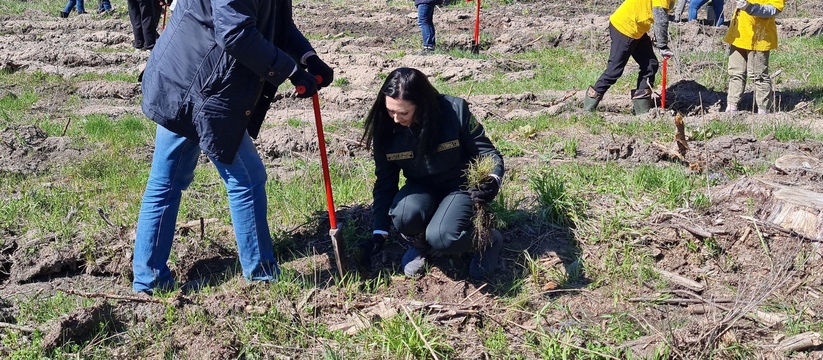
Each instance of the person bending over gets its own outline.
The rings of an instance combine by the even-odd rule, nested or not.
[[[503,242],[502,235],[495,229],[491,230],[491,238],[484,249],[474,248],[472,218],[475,212],[474,203],[486,204],[492,201],[499,191],[504,173],[503,157],[487,136],[483,126],[470,111],[467,102],[463,99],[439,93],[420,70],[409,68],[398,68],[390,73],[381,88],[365,120],[363,142],[373,148],[376,179],[373,190],[373,203],[374,229],[372,238],[360,244],[362,266],[370,269],[370,259],[382,249],[392,224],[409,246],[401,261],[402,272],[409,277],[419,273],[432,253],[455,254],[474,253],[469,267],[469,276],[479,280],[495,270]],[[465,173],[471,162],[482,157],[491,157],[495,166],[480,186],[467,189]],[[403,187],[398,189],[401,170],[405,179]]]

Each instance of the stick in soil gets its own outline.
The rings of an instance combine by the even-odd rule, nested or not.
[[[429,351],[432,356],[435,360],[440,360],[436,353],[433,349],[419,327],[418,327],[413,318],[406,307],[407,306],[401,306],[405,314],[415,329],[418,335],[424,343],[425,346]]]

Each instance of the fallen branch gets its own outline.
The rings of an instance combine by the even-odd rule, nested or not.
[[[455,310],[450,310],[434,317],[433,320],[437,321],[441,321],[445,319],[461,316],[474,315],[478,314],[480,312],[477,310],[467,310],[457,309]]]
[[[701,292],[706,289],[704,285],[695,281],[671,272],[664,270],[656,268],[652,268],[653,272],[654,271],[664,279],[686,288],[694,291]]]
[[[37,331],[37,329],[32,327],[25,326],[8,323],[4,322],[0,322],[0,328],[3,328],[16,330],[21,332],[30,333]]]
[[[819,346],[823,344],[820,333],[810,331],[793,336],[785,339],[780,342],[775,349],[776,352],[792,352],[799,351]]]
[[[710,238],[714,237],[712,233],[697,226],[692,224],[680,223],[679,226],[700,239]]]
[[[469,299],[474,295],[480,291],[488,285],[485,283],[479,287],[471,293],[464,298],[461,302],[462,303],[463,303]],[[474,303],[473,301],[472,303]]]
[[[628,301],[631,302],[645,302],[649,303],[670,304],[701,304],[706,302],[700,299],[686,298],[668,298],[660,299],[662,298],[644,297],[637,297],[633,298],[629,298]],[[716,303],[732,303],[736,300],[727,298],[721,298],[719,299],[712,299],[710,300]]]
[[[77,291],[75,290],[58,288],[57,290],[67,294],[72,295],[88,298],[100,298],[131,301],[138,302],[144,302],[164,304],[169,304],[170,302],[166,300],[162,299],[144,296],[132,296],[111,294],[101,293],[90,293]]]
[[[786,235],[797,237],[804,240],[811,242],[821,242],[820,240],[809,237],[799,233],[793,230],[788,230],[783,228],[778,225],[773,224],[769,222],[763,221],[750,216],[742,215],[737,215],[741,218],[752,222],[758,225],[764,225],[770,229],[780,232]]]
[[[110,221],[108,217],[105,213],[103,209],[104,208],[99,207],[98,206],[97,211],[99,215],[106,223],[108,225],[111,227],[115,227],[115,225]]]
[[[788,318],[784,315],[782,315],[755,310],[753,311],[746,311],[743,315],[750,319],[758,322],[765,326],[770,327],[783,322]],[[710,305],[724,311],[730,312],[734,309],[718,303],[710,299],[706,299],[695,293],[683,290],[674,290],[673,292],[686,295],[702,301],[706,304]],[[754,308],[755,304],[748,303],[744,303],[744,308]]]

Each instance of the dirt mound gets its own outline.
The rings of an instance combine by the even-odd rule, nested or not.
[[[44,171],[54,164],[64,164],[80,157],[81,151],[74,148],[69,137],[50,137],[39,127],[32,125],[30,126],[10,126],[0,130],[0,173],[23,174],[38,173]]]

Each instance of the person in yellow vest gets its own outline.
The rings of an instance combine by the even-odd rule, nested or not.
[[[728,64],[729,83],[727,97],[727,112],[736,112],[740,98],[745,88],[747,73],[754,86],[754,96],[758,114],[767,114],[773,105],[771,101],[771,80],[768,68],[770,51],[776,48],[778,44],[776,23],[775,18],[784,8],[784,0],[736,0],[736,9],[725,39],[731,46]]]
[[[668,12],[670,5],[668,0],[625,0],[610,17],[609,29],[611,44],[607,67],[594,85],[589,87],[584,98],[583,109],[589,111],[595,111],[604,94],[622,75],[625,67],[630,57],[636,61],[640,68],[636,89],[631,92],[635,114],[642,114],[647,112],[654,106],[651,88],[659,66],[658,60],[654,52],[655,46],[660,52],[661,56],[670,58],[673,54],[668,45]],[[647,33],[653,26],[655,38],[654,43]]]

